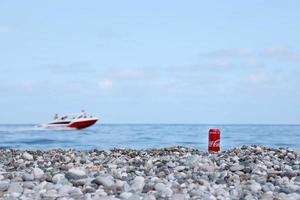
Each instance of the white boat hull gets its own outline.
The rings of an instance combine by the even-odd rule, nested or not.
[[[81,129],[89,127],[95,124],[98,120],[98,118],[78,118],[80,119],[68,120],[56,120],[52,122],[39,125],[43,128],[56,129]]]

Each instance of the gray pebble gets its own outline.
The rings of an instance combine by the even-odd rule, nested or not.
[[[114,180],[112,176],[108,174],[104,174],[97,176],[92,182],[96,183],[96,184],[105,186],[106,187],[112,187],[114,184]]]
[[[7,181],[0,181],[0,192],[4,192],[7,191],[7,190],[9,186],[9,182]]]

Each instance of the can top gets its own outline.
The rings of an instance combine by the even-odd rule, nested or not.
[[[220,133],[220,129],[211,129],[210,128],[209,133],[213,133],[217,134]]]

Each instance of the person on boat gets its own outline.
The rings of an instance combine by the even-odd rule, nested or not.
[[[61,120],[64,120],[68,118],[68,116],[65,116],[61,117]]]
[[[57,120],[58,119],[58,115],[59,114],[55,113],[54,118],[54,120]]]
[[[79,118],[86,118],[86,114],[84,110],[82,110],[80,116],[79,114]]]

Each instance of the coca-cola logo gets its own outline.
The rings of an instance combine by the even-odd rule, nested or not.
[[[220,145],[220,139],[218,139],[214,141],[209,141],[209,146],[212,147],[219,147]]]

